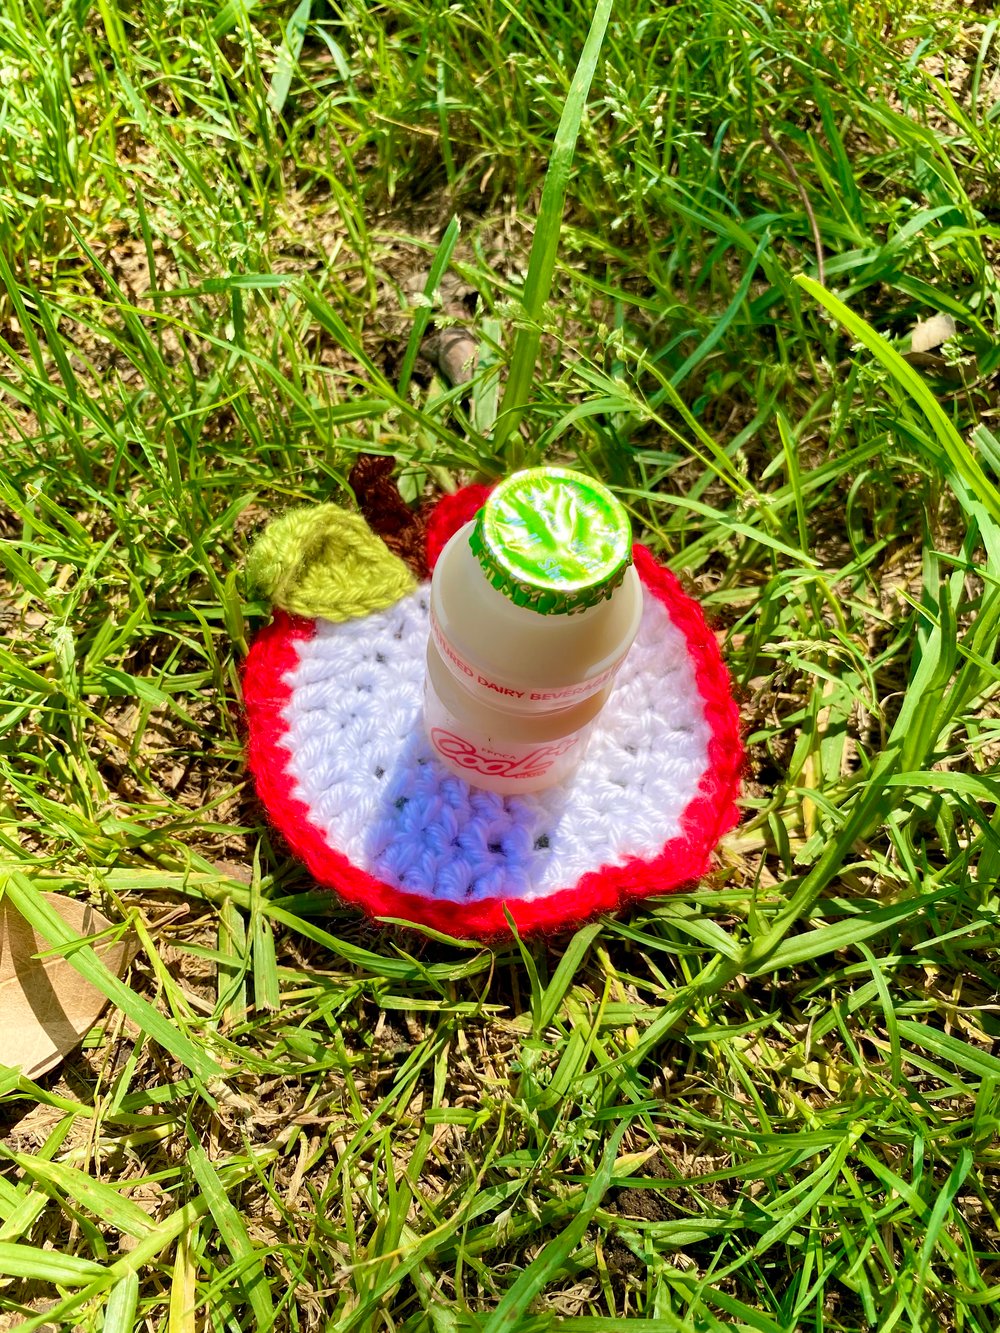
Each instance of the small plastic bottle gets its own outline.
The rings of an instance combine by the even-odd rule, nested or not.
[[[630,523],[623,506],[604,485],[570,469],[542,467],[516,473],[497,486],[475,518],[456,533],[442,551],[433,574],[424,717],[428,737],[441,762],[473,785],[505,794],[529,793],[567,780],[582,756],[588,736],[637,632],[642,610],[642,585],[632,564]]]

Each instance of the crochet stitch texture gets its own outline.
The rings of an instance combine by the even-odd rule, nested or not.
[[[330,503],[293,510],[269,524],[252,548],[247,563],[248,583],[266,595],[274,606],[297,615],[342,621],[365,615],[391,605],[414,587],[415,580],[405,564],[372,532],[362,516]]]
[[[656,598],[648,598],[639,633],[572,783],[530,795],[507,797],[473,787],[437,762],[420,722],[430,599],[424,588],[379,614],[340,626],[319,622],[313,635],[298,642],[299,664],[285,677],[291,694],[282,712],[293,795],[311,811],[310,819],[351,861],[401,890],[464,904],[490,898],[529,899],[573,883],[597,865],[654,855],[680,828],[680,817],[707,764],[708,724],[687,706],[696,684],[683,639]]]
[[[736,709],[715,641],[698,607],[642,546],[634,554],[647,594],[641,629],[574,780],[563,788],[507,798],[468,786],[437,763],[423,735],[421,708],[427,626],[426,585],[373,615],[337,624],[281,616],[256,639],[243,680],[249,720],[249,761],[270,816],[319,881],[375,914],[420,921],[451,934],[483,937],[508,932],[507,910],[520,930],[566,926],[634,897],[673,890],[705,874],[720,836],[734,824],[742,758]],[[483,499],[460,492],[440,503],[427,528],[430,559]]]

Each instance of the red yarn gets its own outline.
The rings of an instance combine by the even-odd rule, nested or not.
[[[453,534],[468,521],[472,519],[485,502],[493,485],[469,485],[450,495],[444,496],[436,503],[427,520],[426,535],[426,552],[428,568],[432,570],[444,546]]]
[[[737,707],[733,701],[728,673],[699,606],[683,592],[676,578],[640,544],[633,548],[636,567],[646,589],[664,604],[675,626],[684,634],[710,730],[707,770],[681,820],[683,831],[651,859],[632,858],[623,865],[605,866],[588,873],[574,886],[533,901],[495,899],[463,905],[400,891],[364,872],[331,846],[311,820],[308,807],[292,795],[292,784],[285,770],[289,757],[281,744],[287,730],[281,712],[292,694],[284,676],[298,664],[297,641],[314,633],[314,622],[280,614],[256,637],[244,669],[244,693],[249,725],[248,763],[264,806],[292,849],[318,881],[373,915],[401,918],[453,935],[486,939],[509,934],[505,905],[520,932],[571,927],[596,913],[612,911],[629,900],[675,891],[706,874],[719,839],[738,822],[737,799],[744,760]],[[441,500],[429,519],[427,531],[428,562],[431,568],[448,538],[480,508],[489,487],[469,487]]]

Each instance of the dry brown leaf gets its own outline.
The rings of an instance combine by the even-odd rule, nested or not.
[[[911,336],[911,352],[916,353],[929,352],[953,337],[956,331],[956,323],[951,315],[938,313],[925,320],[919,322],[914,326]]]
[[[0,1314],[0,1333],[4,1333],[22,1327],[27,1321],[19,1312],[18,1313]],[[37,1314],[46,1314],[59,1303],[55,1299],[47,1298],[37,1298],[26,1302],[24,1309]],[[58,1333],[58,1326],[53,1323],[44,1323],[36,1327],[36,1333]]]
[[[218,859],[211,862],[212,869],[216,871],[220,876],[232,881],[248,885],[252,883],[252,870],[247,864],[228,859]],[[157,922],[158,926],[163,922]]]
[[[105,996],[88,982],[61,956],[37,958],[33,955],[50,951],[51,945],[31,927],[5,898],[0,905],[0,1064],[21,1068],[25,1076],[34,1079],[51,1070],[80,1043],[107,1004]],[[84,938],[108,929],[112,923],[93,907],[61,894],[42,895],[67,924]],[[109,969],[121,977],[132,953],[129,941],[109,941],[96,944],[95,951]]]

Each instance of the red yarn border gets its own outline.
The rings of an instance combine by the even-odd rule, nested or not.
[[[641,545],[634,546],[634,560],[645,588],[663,603],[676,627],[684,634],[711,734],[708,746],[708,768],[681,819],[682,832],[649,861],[634,857],[621,866],[604,866],[586,874],[575,886],[532,901],[494,899],[465,905],[400,891],[364,872],[328,844],[321,830],[310,822],[308,806],[294,797],[286,768],[288,756],[281,743],[287,731],[281,712],[292,694],[283,677],[299,663],[296,642],[313,634],[314,622],[280,613],[255,639],[244,668],[243,685],[249,732],[247,755],[259,797],[294,854],[302,860],[317,880],[372,915],[402,918],[457,936],[487,938],[510,933],[504,905],[521,932],[570,927],[597,913],[614,910],[627,901],[677,890],[706,874],[719,839],[738,822],[737,800],[744,761],[737,708],[733,700],[728,674],[699,605],[684,593],[675,577]],[[488,488],[468,487],[441,500],[431,514],[427,531],[428,563],[432,568],[447,538],[480,508]]]

